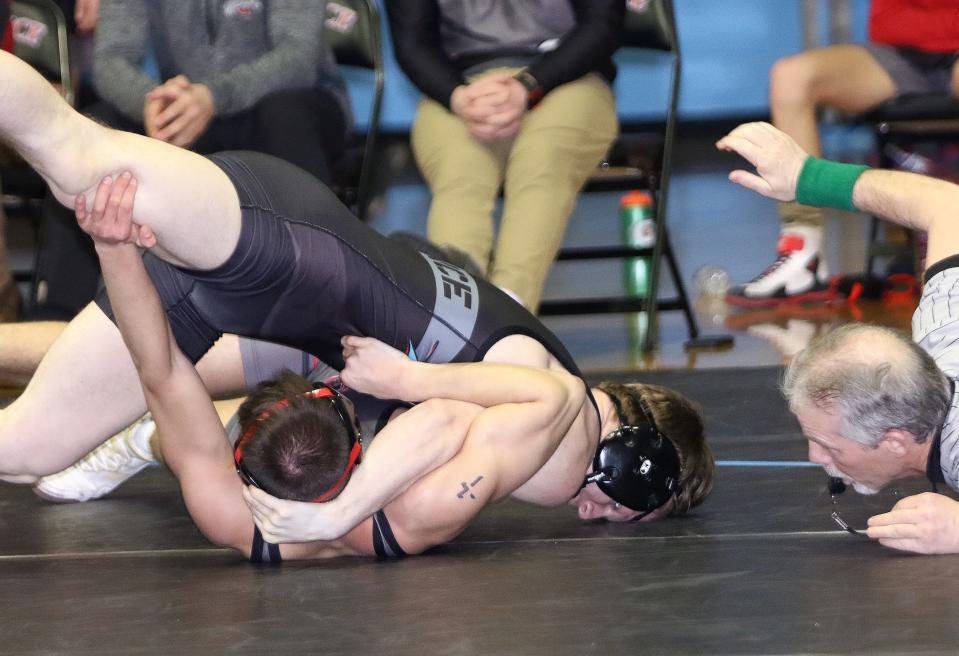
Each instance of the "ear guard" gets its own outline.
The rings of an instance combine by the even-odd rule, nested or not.
[[[658,431],[654,424],[622,426],[600,442],[593,460],[593,472],[586,478],[584,485],[595,482],[601,491],[615,501],[633,510],[648,513],[664,504],[679,491],[680,461],[678,453],[672,442]]]

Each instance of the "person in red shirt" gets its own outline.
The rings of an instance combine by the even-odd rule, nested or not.
[[[9,267],[6,244],[6,216],[2,206],[0,206],[0,323],[15,319],[19,309],[19,295]],[[13,41],[12,24],[10,20],[10,11],[9,0],[0,0],[0,49],[13,53]],[[3,158],[3,153],[0,151],[0,162]]]
[[[9,0],[0,1],[0,49],[10,52],[13,50],[12,27],[10,22],[9,5]]]
[[[820,107],[829,107],[850,114],[862,113],[900,95],[919,93],[956,94],[959,89],[955,63],[959,52],[959,8],[954,0],[872,0],[869,18],[869,42],[861,45],[845,44],[817,48],[780,59],[773,65],[770,75],[770,108],[773,125],[789,135],[805,150],[815,156],[822,155],[815,111]],[[731,289],[727,299],[734,304],[752,306],[813,299],[827,291],[828,273],[822,254],[824,219],[822,209],[790,203],[780,203],[781,227],[777,259],[750,283]]]

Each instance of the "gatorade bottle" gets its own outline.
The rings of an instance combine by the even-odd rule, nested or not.
[[[649,193],[635,190],[622,197],[620,203],[620,215],[624,243],[639,248],[651,248],[655,241],[655,225],[652,206],[653,200]],[[625,284],[628,295],[650,297],[650,288],[651,258],[647,257],[627,258],[625,266]]]
[[[653,212],[653,198],[649,193],[636,190],[622,196],[620,204],[620,216],[624,243],[639,248],[652,248],[655,242],[655,224]],[[624,265],[625,288],[628,295],[647,298],[650,302],[654,302],[651,292],[651,256],[627,258]],[[640,354],[649,328],[649,316],[647,312],[638,312],[627,316],[627,327],[630,350],[633,354]]]

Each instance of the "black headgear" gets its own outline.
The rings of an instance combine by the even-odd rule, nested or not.
[[[663,505],[680,490],[680,459],[675,445],[659,431],[645,403],[640,402],[646,420],[638,425],[624,425],[611,433],[599,443],[593,462],[593,472],[586,477],[584,485],[595,482],[601,491],[615,501],[633,510],[648,513]]]

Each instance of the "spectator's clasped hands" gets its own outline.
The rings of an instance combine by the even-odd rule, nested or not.
[[[767,123],[755,122],[738,126],[715,144],[721,150],[738,153],[752,164],[756,170],[756,174],[741,170],[735,170],[728,175],[731,181],[767,197],[782,201],[791,201],[795,199],[796,187],[800,173],[808,155],[790,136]]]
[[[523,118],[527,110],[527,93],[522,84],[515,79],[508,73],[500,72],[486,75],[469,84],[458,87],[454,91],[450,101],[452,112],[465,121],[471,135],[481,141],[490,141],[511,138],[519,132]]]
[[[205,84],[191,82],[185,75],[178,75],[155,88],[146,95],[144,106],[144,121],[145,131],[148,136],[182,147],[189,147],[206,131],[215,114],[215,107],[212,93]]]
[[[351,389],[380,398],[405,400],[402,392],[404,372],[415,363],[404,353],[374,338],[354,336],[344,336],[341,340],[343,357],[345,365],[340,375],[341,382]]]
[[[149,227],[136,224],[132,218],[137,182],[130,172],[124,172],[116,176],[107,176],[99,184],[91,202],[88,202],[85,194],[77,194],[74,204],[75,213],[79,226],[92,237],[98,249],[117,245],[130,244],[150,248],[156,245],[156,237]]]

